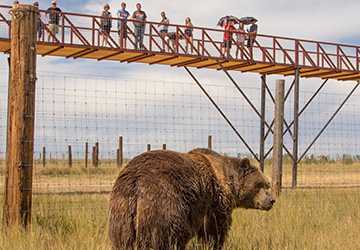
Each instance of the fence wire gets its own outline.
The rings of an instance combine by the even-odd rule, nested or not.
[[[56,201],[54,194],[87,194],[109,192],[119,171],[116,163],[119,136],[123,136],[124,159],[125,163],[133,157],[147,150],[147,145],[151,144],[151,149],[161,149],[164,143],[168,149],[185,152],[197,147],[207,147],[208,135],[213,136],[213,150],[232,156],[251,157],[248,151],[194,83],[135,79],[119,80],[110,77],[40,72],[38,76],[36,95],[35,165],[33,190],[35,195],[48,195]],[[356,93],[349,101],[326,131],[308,153],[299,166],[298,183],[299,187],[350,187],[360,185],[360,143],[358,139],[360,132],[360,94]],[[221,82],[216,84],[204,83],[206,88],[255,152],[259,152],[259,140],[260,120],[232,85]],[[329,82],[319,95],[300,118],[300,138],[299,153],[303,152],[346,96],[352,86]],[[7,71],[2,68],[0,83],[0,171],[1,176],[0,189],[4,188],[7,99]],[[243,90],[258,109],[260,105],[260,81],[250,84],[240,84]],[[285,155],[284,172],[284,184],[286,188],[291,185],[291,170],[289,158]],[[289,124],[293,118],[292,108],[293,102],[291,94],[286,104],[285,117]],[[267,94],[266,117],[269,125],[273,118],[274,106]],[[92,147],[99,142],[99,164],[96,168],[92,163]],[[305,90],[300,93],[300,108],[313,95],[314,91]],[[88,168],[85,168],[85,142],[89,145]],[[266,163],[266,174],[271,175],[271,153]],[[284,140],[291,151],[291,137],[288,133]],[[272,145],[271,134],[266,143],[267,151]],[[71,146],[72,166],[69,166],[69,145]],[[269,80],[269,88],[274,92],[274,84]],[[55,202],[50,202],[55,209],[61,207]],[[78,203],[69,201],[76,207]],[[45,166],[43,151],[45,147]],[[292,83],[288,80],[287,87]]]

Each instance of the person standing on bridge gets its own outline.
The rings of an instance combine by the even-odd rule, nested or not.
[[[186,55],[188,52],[188,48],[190,44],[191,47],[191,54],[193,54],[193,27],[194,27],[190,18],[191,17],[187,17],[185,20],[185,25],[186,27],[184,31],[185,35],[186,45]]]
[[[224,28],[225,32],[224,30],[224,49],[223,53],[225,57],[229,57],[230,56],[230,52],[232,45],[233,36],[233,32],[237,30],[236,29],[234,26],[234,22],[232,20],[228,20]]]
[[[55,42],[56,35],[59,33],[59,25],[61,12],[62,12],[60,8],[57,7],[57,2],[54,0],[53,0],[50,7],[47,9],[46,14],[48,18],[49,22],[48,23],[48,27],[51,34],[49,33],[48,37],[48,41],[49,43],[52,37],[52,42]]]
[[[252,49],[256,39],[258,28],[257,24],[255,23],[258,21],[254,20],[251,23],[251,25],[249,29],[248,30],[248,42],[247,47],[251,49]]]
[[[160,24],[158,24],[158,26],[160,31],[160,35],[162,39],[163,51],[164,53],[165,49],[165,39],[168,34],[169,23],[170,23],[169,19],[167,17],[165,12],[163,11],[162,10],[161,15],[162,20],[161,18]]]
[[[36,29],[37,27],[38,40],[41,40],[43,33],[43,28],[44,30],[43,24],[41,18],[41,14],[42,13],[38,12],[38,16],[36,20]],[[38,11],[39,9],[39,4],[37,1],[33,3],[33,6],[37,8]]]
[[[135,48],[136,50],[140,48],[142,50],[146,49],[145,48],[143,43],[145,31],[145,28],[146,24],[145,24],[147,17],[146,13],[143,10],[142,12],[142,7],[140,3],[137,3],[136,6],[137,10],[133,13],[132,18],[134,20],[135,36]]]
[[[100,25],[101,27],[102,42],[101,45],[103,48],[108,42],[108,38],[109,38],[112,26],[112,18],[110,10],[110,6],[109,4],[105,4],[104,7],[104,9],[101,15]]]
[[[118,30],[120,42],[119,43],[121,48],[126,48],[127,32],[127,19],[129,18],[130,14],[126,9],[126,3],[124,2],[121,3],[121,8],[117,13],[117,18],[119,18],[118,23]]]

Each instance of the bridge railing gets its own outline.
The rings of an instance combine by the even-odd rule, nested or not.
[[[63,12],[61,16],[58,34],[52,33],[46,24],[45,11],[41,10],[42,33],[39,37],[39,42],[48,42],[62,46],[70,45],[77,46],[83,46],[94,51],[104,47],[119,50],[119,52],[127,50],[134,50],[144,53],[138,58],[151,57],[155,52],[175,57],[183,55],[191,55],[195,59],[181,64],[200,62],[210,58],[216,60],[215,62],[226,62],[230,60],[239,60],[239,64],[228,68],[234,69],[257,63],[265,63],[264,69],[273,65],[281,65],[288,66],[290,70],[297,67],[305,67],[331,70],[335,73],[341,71],[358,72],[360,61],[360,47],[358,46],[283,37],[258,34],[252,47],[237,43],[236,36],[237,32],[233,32],[233,46],[229,53],[225,54],[223,48],[223,42],[224,30],[220,29],[197,27],[193,27],[193,40],[186,36],[185,31],[186,27],[182,25],[169,24],[169,37],[163,37],[160,32],[158,22],[145,22],[144,48],[136,48],[136,39],[134,25],[139,21],[131,20],[121,24],[128,30],[125,38],[120,32],[119,34],[117,24],[121,20],[117,18],[112,18],[112,28],[106,43],[102,46],[101,16]],[[0,5],[0,38],[8,39],[10,35],[10,6]]]

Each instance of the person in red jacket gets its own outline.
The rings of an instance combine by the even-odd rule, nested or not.
[[[223,47],[223,53],[227,58],[230,54],[230,49],[231,51],[233,36],[233,32],[237,29],[234,27],[234,23],[232,20],[228,20],[224,27],[224,37],[223,42],[224,40]]]

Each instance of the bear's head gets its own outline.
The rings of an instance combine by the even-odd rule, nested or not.
[[[230,182],[231,189],[234,196],[235,202],[236,207],[240,207],[249,209],[270,210],[275,202],[275,199],[272,194],[270,182],[256,166],[252,165],[249,159],[241,159],[232,158],[232,165],[233,167],[230,175],[228,175]]]

